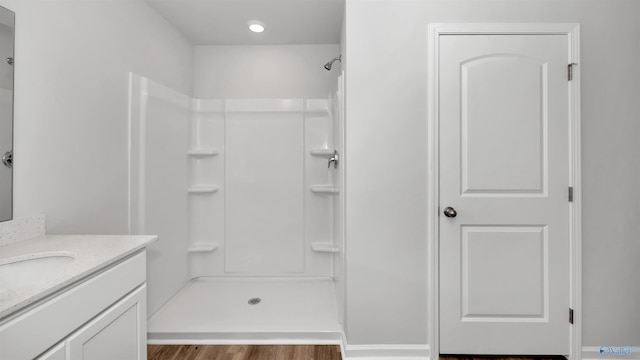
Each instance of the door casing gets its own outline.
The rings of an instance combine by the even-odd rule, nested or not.
[[[573,190],[573,200],[570,204],[570,258],[566,260],[570,262],[570,305],[573,310],[573,324],[570,328],[570,352],[569,356],[571,360],[580,360],[582,343],[581,338],[581,186],[580,103],[580,95],[579,24],[573,23],[433,23],[428,26],[427,45],[428,49],[427,72],[428,95],[427,104],[428,173],[427,184],[428,213],[427,218],[428,231],[427,235],[428,249],[428,337],[431,360],[439,359],[439,204],[439,118],[438,99],[439,77],[439,40],[441,35],[504,34],[567,35],[569,44],[567,49],[569,62],[578,65],[573,67],[573,77],[569,84],[569,151],[569,180]],[[569,321],[569,313],[567,308],[567,321]]]

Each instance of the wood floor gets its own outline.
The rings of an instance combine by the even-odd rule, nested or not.
[[[147,345],[148,360],[341,360],[340,347],[337,345]]]

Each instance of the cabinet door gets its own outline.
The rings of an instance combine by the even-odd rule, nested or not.
[[[146,285],[144,284],[123,298],[76,332],[66,341],[69,352],[69,360],[111,360],[115,359],[130,360],[146,360]]]

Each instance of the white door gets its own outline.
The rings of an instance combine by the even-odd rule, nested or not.
[[[569,177],[569,84],[567,76],[569,39],[567,35],[441,35],[439,51],[439,182],[440,214],[439,218],[440,280],[440,354],[464,354],[561,355],[569,353],[569,237],[570,219],[568,195]],[[454,209],[457,215],[450,211],[445,215],[446,207]]]

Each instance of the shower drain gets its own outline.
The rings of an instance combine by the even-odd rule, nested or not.
[[[248,304],[251,305],[256,305],[260,303],[261,302],[261,298],[250,298],[252,299],[248,300]]]

